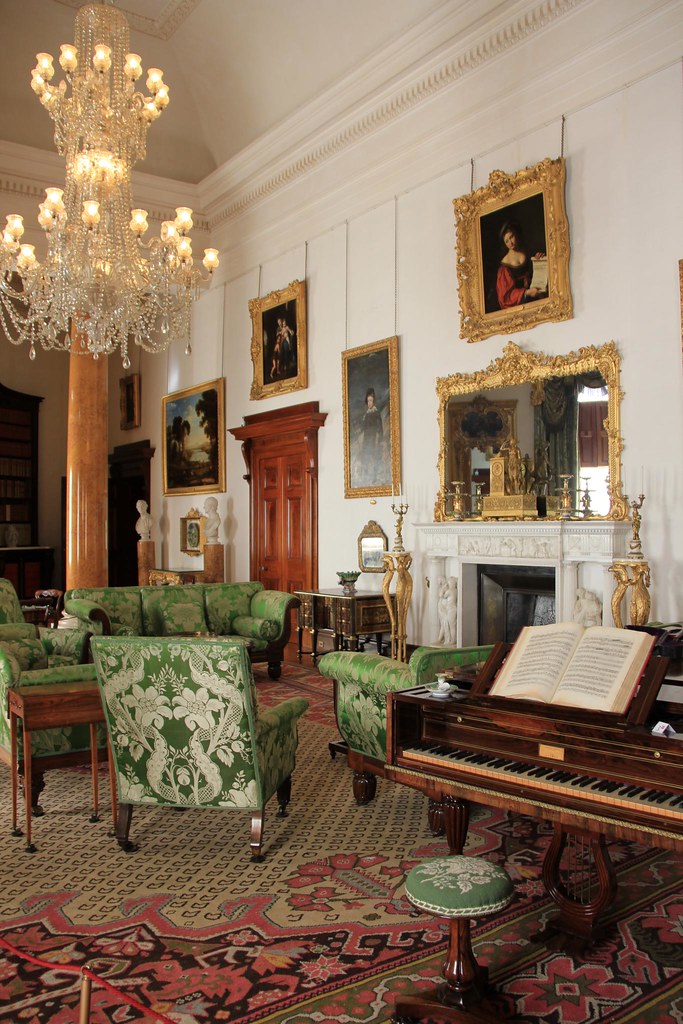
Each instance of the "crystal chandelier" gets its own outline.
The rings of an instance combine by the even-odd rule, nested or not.
[[[35,359],[37,341],[45,348],[107,355],[120,348],[123,367],[130,368],[128,348],[131,343],[157,353],[179,338],[187,341],[189,351],[191,304],[219,264],[217,249],[204,249],[205,274],[193,263],[191,238],[192,209],[176,208],[176,218],[162,222],[160,236],[143,242],[148,226],[146,210],[132,209],[131,172],[134,162],[144,159],[147,129],[169,103],[169,92],[160,69],[149,68],[146,81],[148,96],[136,90],[135,83],[142,74],[141,57],[129,51],[129,26],[122,13],[106,2],[85,4],[76,14],[76,43],[62,45],[59,62],[66,79],[53,86],[53,56],[39,52],[31,86],[55,123],[55,145],[66,162],[66,189],[48,188],[37,218],[46,235],[47,255],[40,263],[32,245],[20,242],[24,231],[22,216],[9,215],[0,242],[0,313],[7,338],[16,345],[29,341],[29,358]]]

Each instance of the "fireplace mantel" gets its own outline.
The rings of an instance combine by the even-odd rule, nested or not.
[[[478,643],[477,566],[490,564],[516,566],[552,566],[555,571],[555,593],[557,621],[572,619],[577,587],[584,587],[597,594],[602,603],[604,625],[613,625],[611,598],[615,584],[607,569],[615,558],[625,557],[631,533],[631,522],[625,521],[591,520],[585,521],[472,521],[414,524],[421,563],[421,577],[426,581],[428,596],[420,630],[422,643],[433,643],[438,634],[438,577],[453,576],[458,580],[457,637],[458,646]]]

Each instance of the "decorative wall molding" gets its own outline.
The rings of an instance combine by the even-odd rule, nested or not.
[[[245,186],[239,182],[222,196],[220,208],[209,217],[212,229],[237,216],[336,156],[342,151],[357,144],[452,86],[456,82],[544,29],[551,23],[571,12],[589,0],[544,0],[532,9],[523,11],[469,44],[466,48],[458,50],[393,89],[386,89],[365,109],[358,112],[344,124],[276,169],[264,175],[259,183]],[[215,186],[222,177],[239,177],[238,157],[210,176]],[[309,122],[308,108],[303,108],[286,124],[291,126]],[[281,126],[279,132],[286,132],[286,126]]]

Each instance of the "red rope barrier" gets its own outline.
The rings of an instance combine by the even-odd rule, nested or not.
[[[168,1017],[145,1006],[133,997],[128,995],[109,982],[99,977],[87,967],[79,967],[73,964],[57,965],[51,962],[37,957],[29,953],[23,952],[15,947],[4,938],[0,936],[0,946],[4,947],[12,954],[37,966],[53,971],[85,976],[95,983],[112,992],[120,999],[135,1009],[143,1013],[148,1017],[165,1024],[177,1024]]]

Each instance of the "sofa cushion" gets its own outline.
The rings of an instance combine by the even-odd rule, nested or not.
[[[277,637],[280,628],[278,623],[271,620],[259,618],[247,615],[241,615],[234,618],[232,624],[234,632],[243,637],[267,640],[271,640]]]
[[[239,616],[250,616],[252,595],[262,589],[262,584],[254,582],[246,583],[208,585],[204,587],[204,598],[208,623],[210,630],[217,635],[228,635],[236,632],[234,625],[234,619]]]
[[[10,657],[15,659],[21,672],[31,670],[47,668],[48,662],[45,650],[39,639],[29,639],[2,641],[3,652]]]
[[[149,636],[157,636],[199,633],[206,633],[208,629],[204,609],[203,591],[202,586],[149,587],[141,589],[143,620],[145,624],[145,634]]]
[[[16,592],[10,580],[4,578],[0,578],[0,623],[22,623],[24,619],[19,600]]]

